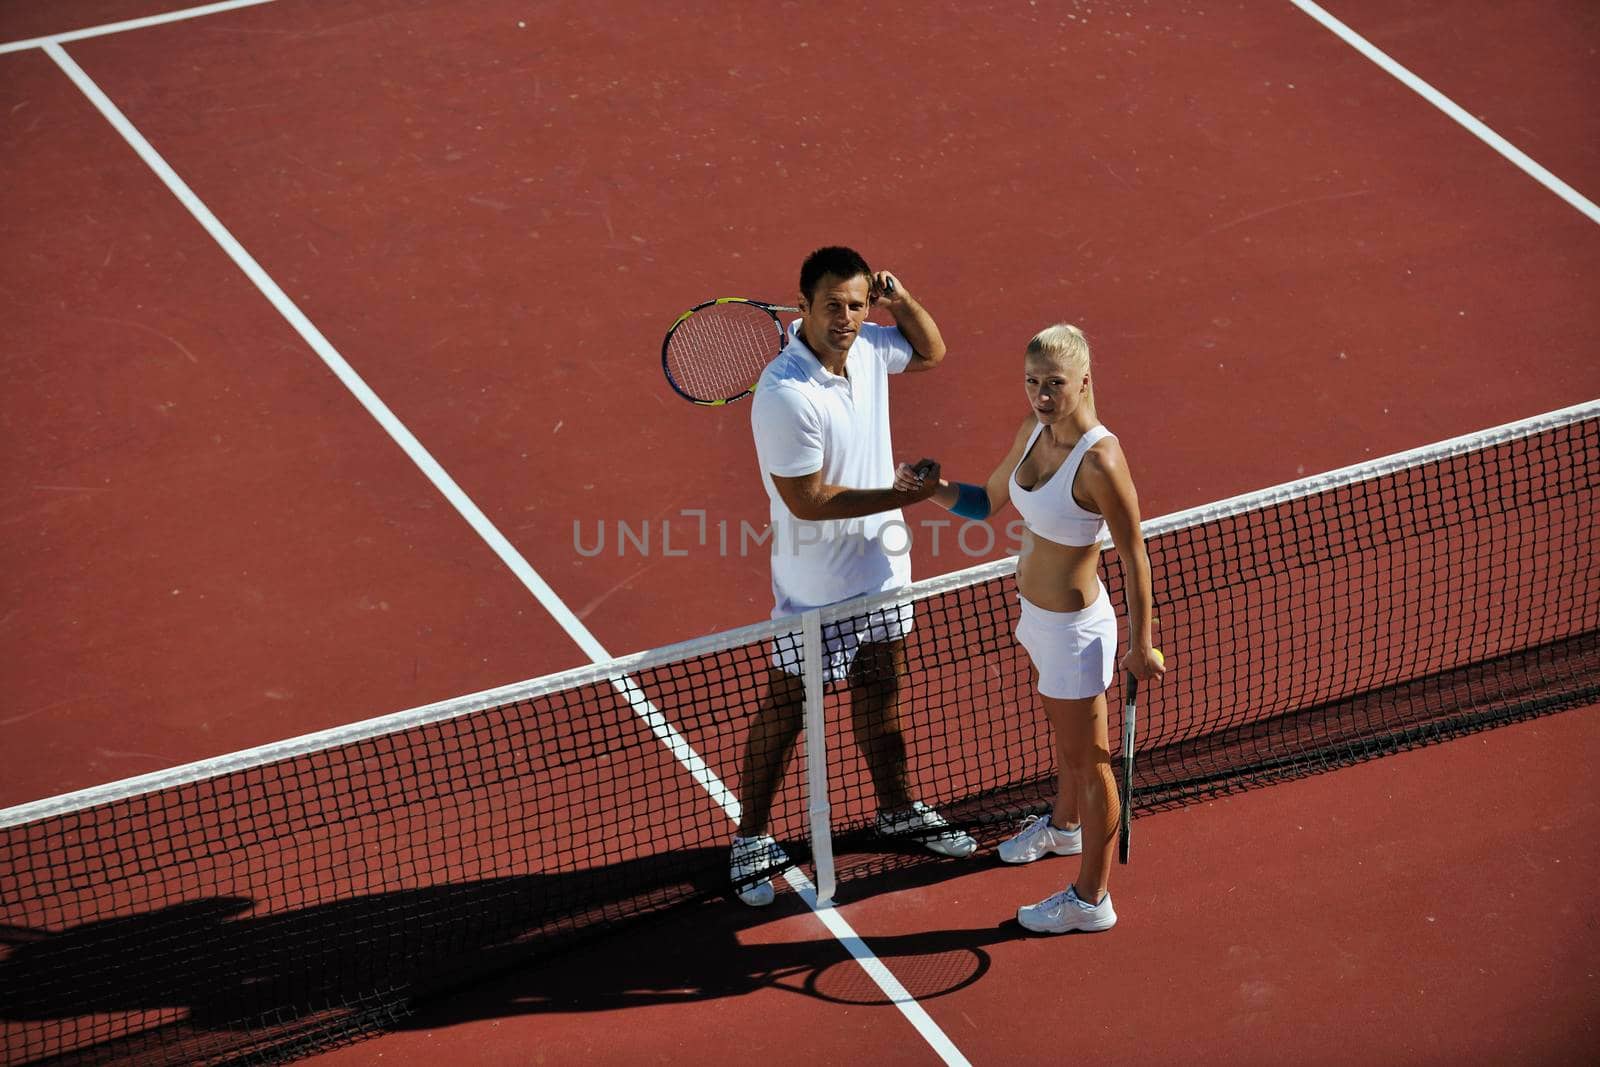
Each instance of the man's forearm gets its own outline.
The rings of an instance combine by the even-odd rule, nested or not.
[[[911,345],[914,351],[928,364],[937,364],[943,359],[946,349],[937,325],[930,314],[910,295],[906,295],[891,306],[890,311],[900,332]]]
[[[796,513],[796,517],[809,521],[820,521],[857,518],[892,510],[916,502],[919,498],[916,494],[900,492],[892,488],[874,489],[857,489],[838,486],[824,486],[822,495],[812,502],[807,514]]]

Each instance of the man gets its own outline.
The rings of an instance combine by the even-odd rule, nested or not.
[[[798,318],[787,346],[765,371],[753,395],[752,426],[774,532],[771,560],[775,618],[867,594],[900,588],[911,580],[904,545],[884,546],[883,533],[904,533],[899,507],[924,499],[938,487],[937,466],[915,491],[896,491],[887,398],[888,374],[933,369],[944,359],[945,347],[935,322],[898,280],[888,272],[873,272],[858,252],[829,246],[811,254],[801,268]],[[849,679],[855,740],[868,761],[879,805],[878,830],[885,835],[913,838],[941,855],[968,856],[977,844],[912,797],[906,771],[906,747],[897,703],[912,609],[906,605],[829,625],[824,629],[825,680]],[[795,649],[774,647],[768,689],[749,732],[740,784],[742,816],[730,854],[730,876],[741,900],[754,907],[769,904],[775,895],[764,874],[789,862],[767,831],[772,800],[804,718],[800,658]],[[873,305],[888,309],[894,328],[866,321]]]

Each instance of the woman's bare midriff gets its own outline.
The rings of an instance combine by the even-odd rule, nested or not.
[[[1100,552],[1099,546],[1066,546],[1036,536],[1030,531],[1024,530],[1017,571],[1018,590],[1023,597],[1036,606],[1048,611],[1075,612],[1090,606],[1099,595],[1099,581],[1097,570]]]

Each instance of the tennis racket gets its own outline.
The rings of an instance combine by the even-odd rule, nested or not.
[[[798,308],[737,297],[723,297],[698,304],[679,316],[666,334],[662,348],[662,367],[669,385],[680,396],[700,406],[721,406],[749,396],[766,366],[788,343],[780,313],[798,313]],[[884,296],[895,292],[891,278],[884,287]]]
[[[788,342],[779,313],[797,313],[798,308],[735,297],[722,297],[696,305],[678,317],[666,335],[662,347],[662,366],[668,383],[677,394],[697,405],[720,406],[749,396],[764,368]]]
[[[1122,742],[1122,800],[1119,827],[1118,859],[1120,864],[1127,864],[1130,850],[1131,818],[1133,803],[1133,776],[1134,744],[1138,679],[1129,671],[1124,679],[1123,727]]]

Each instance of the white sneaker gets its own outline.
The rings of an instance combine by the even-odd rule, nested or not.
[[[897,812],[880,812],[877,817],[877,831],[885,837],[913,839],[934,853],[957,858],[971,856],[978,848],[976,840],[961,830],[951,828],[945,819],[936,811],[918,800],[910,808]]]
[[[1076,855],[1082,852],[1081,827],[1069,830],[1061,829],[1053,825],[1048,816],[1041,815],[1035,817],[1025,824],[1021,831],[998,846],[998,854],[1001,860],[1007,863],[1018,864],[1030,863],[1048,854],[1061,855]]]
[[[746,838],[735,835],[730,852],[730,879],[740,900],[747,905],[755,907],[767,906],[775,899],[775,893],[770,880],[770,872],[790,866],[789,858],[769,834]]]
[[[1086,904],[1076,894],[1075,887],[1070,886],[1065,890],[1055,894],[1036,904],[1018,908],[1017,920],[1027,930],[1043,933],[1063,933],[1076,930],[1094,932],[1110,929],[1117,921],[1109,892],[1094,906]]]

